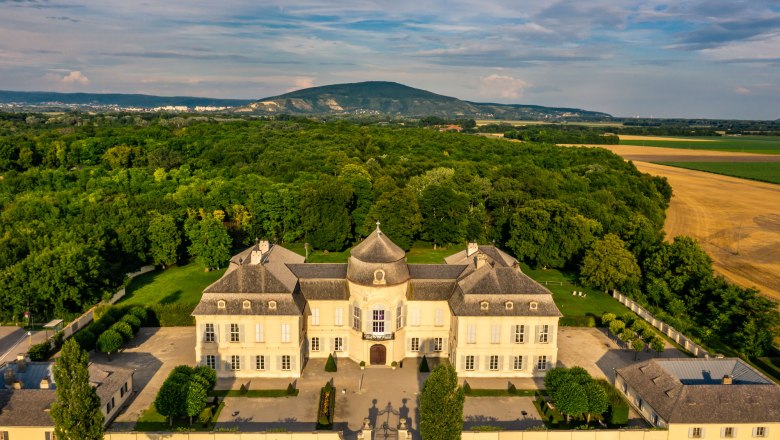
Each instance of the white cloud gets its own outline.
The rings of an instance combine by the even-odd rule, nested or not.
[[[480,83],[479,92],[480,96],[487,98],[495,98],[507,100],[521,98],[524,90],[532,85],[531,83],[522,79],[506,75],[492,74],[486,77],[482,77]]]
[[[286,92],[291,92],[297,90],[309,88],[313,87],[315,78],[313,77],[296,77],[293,86],[287,89]]]
[[[744,95],[748,95],[752,93],[752,91],[746,87],[740,86],[735,89],[735,92],[738,94]]]
[[[88,85],[90,82],[89,78],[83,74],[79,71],[72,71],[62,78],[61,77],[61,82],[65,84],[73,84],[77,83],[83,85]]]

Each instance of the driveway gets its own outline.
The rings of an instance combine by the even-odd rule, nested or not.
[[[172,369],[180,364],[195,366],[195,334],[194,327],[163,327],[161,328],[141,328],[136,336],[125,349],[113,355],[109,363],[104,354],[94,352],[90,353],[91,360],[134,369],[133,384],[134,395],[130,397],[129,402],[112,423],[110,430],[115,431],[131,431],[142,412],[152,404],[160,387]]]
[[[32,336],[28,336],[27,332],[24,328],[15,326],[0,326],[0,363],[12,361],[16,359],[17,354],[26,353],[30,346],[30,341],[34,345],[45,341],[47,337],[47,332],[42,330],[40,331],[32,331]]]

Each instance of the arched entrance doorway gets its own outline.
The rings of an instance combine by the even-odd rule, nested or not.
[[[386,348],[380,344],[376,344],[370,347],[370,365],[386,365]]]

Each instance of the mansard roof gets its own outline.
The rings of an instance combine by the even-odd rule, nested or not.
[[[372,233],[364,240],[353,248],[350,253],[353,258],[366,263],[392,263],[401,260],[405,258],[405,251],[390,240],[377,226],[376,230]]]
[[[615,370],[632,389],[668,423],[753,423],[780,422],[780,387],[738,358],[719,359],[655,359]],[[723,375],[732,377],[732,384],[722,384]]]

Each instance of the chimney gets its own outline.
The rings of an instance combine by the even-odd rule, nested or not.
[[[469,257],[478,252],[479,248],[479,247],[478,243],[468,243],[467,248],[467,257]]]
[[[261,263],[262,259],[262,252],[257,250],[253,250],[251,253],[250,258],[250,262],[252,265],[256,265]]]
[[[479,269],[488,264],[487,256],[483,254],[479,254],[477,257],[476,262],[476,268]]]
[[[45,390],[50,389],[50,382],[48,378],[49,377],[45,377],[41,379],[40,384],[40,389]]]
[[[23,387],[23,385],[21,381],[17,380],[15,380],[12,385],[12,388],[15,390],[21,390]]]
[[[24,362],[26,360],[27,356],[27,354],[25,353],[18,353],[16,357],[16,361],[20,362]]]
[[[270,242],[267,240],[263,240],[258,243],[258,249],[262,254],[266,254],[270,249]]]
[[[733,378],[729,375],[724,375],[721,383],[724,385],[731,385],[733,382]]]

